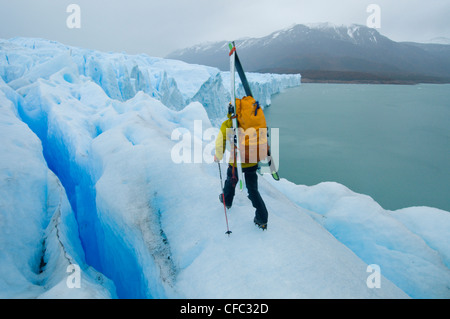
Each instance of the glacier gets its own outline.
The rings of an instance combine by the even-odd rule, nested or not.
[[[221,191],[217,164],[210,161],[174,163],[171,152],[180,142],[172,137],[175,130],[190,137],[188,143],[208,155],[208,146],[216,137],[196,132],[195,123],[201,122],[203,131],[214,128],[224,119],[229,98],[229,73],[214,68],[143,55],[98,51],[68,46],[44,39],[16,38],[0,41],[0,130],[2,137],[0,163],[0,298],[383,298],[450,298],[450,216],[448,212],[428,207],[413,207],[395,211],[386,211],[367,195],[354,193],[343,185],[327,182],[312,186],[296,185],[284,179],[277,182],[266,175],[259,177],[259,188],[269,210],[269,231],[261,232],[252,223],[254,210],[244,192],[238,193],[228,215],[232,236],[226,236],[224,211],[217,198]],[[249,74],[248,78],[254,94],[264,107],[270,104],[270,97],[289,87],[300,85],[301,75]],[[368,282],[371,277],[370,265],[379,265],[381,286],[373,288]],[[80,278],[79,286],[73,287],[72,278]],[[238,94],[243,94],[242,86],[238,84]]]

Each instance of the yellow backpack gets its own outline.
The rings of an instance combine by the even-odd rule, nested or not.
[[[255,163],[267,159],[268,154],[267,126],[263,110],[255,99],[250,96],[246,96],[241,99],[236,99],[236,113],[238,124],[239,148],[241,156],[241,162],[246,163]]]

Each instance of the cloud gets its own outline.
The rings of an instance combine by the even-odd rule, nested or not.
[[[131,1],[117,0],[102,1],[82,0],[0,0],[0,38],[8,38],[17,36],[40,37],[58,41],[67,44],[101,50],[125,51],[129,53],[146,53],[157,56],[163,56],[176,49],[194,45],[200,42],[238,39],[244,37],[260,37],[295,23],[331,22],[337,24],[365,23],[369,14],[365,10],[370,3],[377,3],[381,8],[381,16],[382,22],[381,33],[396,40],[424,41],[439,36],[450,37],[450,23],[447,16],[450,11],[450,2],[446,0],[425,1],[421,0],[342,0],[338,1],[328,0],[248,0],[244,1],[238,0],[135,0]],[[66,7],[72,3],[78,4],[81,9],[81,29],[68,29],[65,23],[67,16]]]

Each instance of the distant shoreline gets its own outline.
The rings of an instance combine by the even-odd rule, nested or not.
[[[320,84],[318,83],[331,84],[371,84],[404,85],[415,85],[420,84],[425,82],[398,81],[400,80],[381,81],[371,80],[322,80],[314,79],[302,78],[301,83],[315,83]],[[426,83],[429,84],[446,84],[444,83]]]
[[[302,77],[302,83],[324,83],[367,84],[388,84],[411,85],[424,83],[429,84],[450,84],[450,78],[418,74],[396,73],[371,73],[365,72],[343,71],[311,70],[303,70],[283,69],[273,68],[269,69],[259,70],[260,73],[280,73],[285,74],[296,73],[300,73]]]

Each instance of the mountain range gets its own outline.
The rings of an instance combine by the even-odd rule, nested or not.
[[[360,25],[339,26],[327,23],[307,25],[298,24],[272,33],[264,37],[258,38],[246,38],[235,41],[242,62],[246,71],[266,73],[302,73],[302,82],[353,82],[386,83],[450,83],[450,45],[430,43],[396,42],[381,34],[375,29]],[[213,66],[223,70],[229,70],[228,49],[228,41],[201,44],[172,52],[165,58],[182,60],[186,62]]]
[[[270,213],[268,230],[263,232],[253,225],[254,209],[245,192],[237,192],[231,210],[225,212],[217,197],[222,190],[219,169],[227,164],[213,162],[211,144],[214,148],[215,135],[211,115],[225,117],[227,96],[225,75],[216,68],[153,57],[79,48],[44,39],[14,38],[0,42],[0,230],[0,299],[89,299],[93,298],[150,299],[176,299],[180,307],[162,302],[167,317],[181,317],[180,306],[192,300],[218,299],[223,313],[224,299],[360,299],[435,298],[450,299],[450,212],[430,207],[410,207],[393,211],[384,209],[370,196],[356,193],[338,182],[323,182],[313,186],[297,185],[283,178],[276,182],[269,174],[258,175],[258,189]],[[282,89],[283,78],[297,80],[298,76],[249,73],[249,79],[254,92],[263,91],[275,93],[270,87]],[[280,307],[270,305],[270,315],[274,317]],[[226,222],[232,232],[231,236],[225,235]]]

